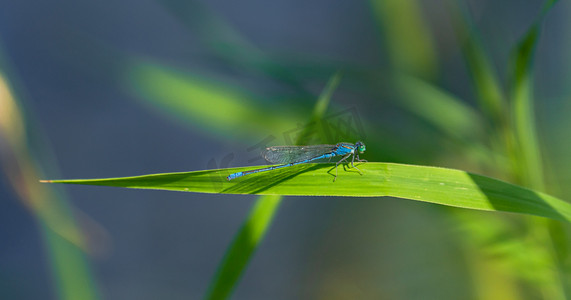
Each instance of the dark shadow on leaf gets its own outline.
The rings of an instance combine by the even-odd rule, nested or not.
[[[480,190],[487,198],[489,202],[496,210],[535,215],[544,217],[553,218],[567,222],[571,221],[559,212],[557,208],[545,200],[553,198],[549,196],[541,196],[531,190],[525,188],[486,177],[478,175],[467,173]],[[557,204],[558,199],[553,199],[553,204]]]
[[[303,173],[328,167],[328,164],[317,164],[313,165],[304,165],[296,166],[295,169],[287,168],[250,175],[241,180],[240,182],[220,192],[222,193],[237,193],[258,194],[272,187],[276,186],[289,180]]]
[[[362,176],[362,171],[359,171],[358,168],[356,169],[353,167],[349,167],[350,162],[347,162],[342,164],[343,170],[345,172],[357,172],[361,174]],[[335,170],[336,166],[334,165],[331,169],[327,171],[327,173],[333,176],[333,180],[335,180],[335,176],[337,176],[332,172]],[[357,167],[362,163],[355,163],[355,166]]]

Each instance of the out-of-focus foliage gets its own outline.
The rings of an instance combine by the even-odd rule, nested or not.
[[[439,3],[410,0],[371,0],[365,11],[378,36],[379,53],[373,62],[355,63],[356,59],[344,59],[306,53],[295,48],[274,50],[240,31],[240,27],[207,4],[196,1],[161,0],[155,4],[200,45],[200,54],[175,61],[140,53],[86,38],[101,47],[87,47],[102,58],[111,52],[114,66],[93,64],[86,71],[117,79],[117,87],[149,110],[220,143],[244,145],[275,134],[274,144],[354,142],[362,138],[367,145],[369,161],[416,163],[460,169],[472,172],[378,163],[359,164],[363,176],[349,169],[341,171],[333,189],[329,188],[331,177],[324,168],[313,166],[298,176],[284,176],[308,166],[253,176],[228,183],[224,177],[231,170],[162,175],[113,181],[88,181],[75,183],[102,184],[143,188],[151,177],[155,188],[209,192],[256,193],[351,195],[391,196],[470,208],[528,213],[568,221],[568,204],[542,192],[566,198],[571,160],[567,156],[569,119],[564,114],[571,106],[565,105],[546,121],[537,118],[543,111],[543,91],[537,88],[537,54],[552,7],[563,4],[548,0],[514,33],[505,33],[502,24],[492,24],[498,31],[491,35],[483,27],[495,10],[508,11],[501,2],[468,2],[451,0]],[[381,223],[377,215],[391,216],[391,202],[380,199],[377,209],[368,206],[353,214],[350,228],[324,228],[324,240],[346,236],[367,241],[377,239],[372,251],[361,243],[347,243],[350,249],[324,248],[305,262],[308,283],[321,286],[299,288],[316,299],[343,294],[347,298],[376,298],[405,299],[422,294],[430,298],[527,299],[566,299],[571,295],[571,264],[568,253],[570,232],[567,224],[528,216],[477,212],[424,205],[419,209],[432,216],[424,224],[405,212]],[[253,254],[267,233],[282,201],[278,196],[261,196],[228,248],[207,293],[213,299],[227,298],[236,290]],[[439,245],[446,250],[419,254],[413,242],[429,235],[425,232],[442,219],[448,225],[434,226]],[[454,257],[465,265],[460,274],[443,275],[437,267],[426,267],[429,262],[453,260],[447,251],[458,248],[462,253]],[[4,113],[0,125],[16,132],[26,123],[6,121],[14,115]],[[359,111],[345,119],[334,119],[349,106]],[[459,295],[445,294],[453,288],[440,286],[448,277],[450,286],[462,287]],[[380,224],[397,224],[384,236],[377,235]],[[395,175],[395,168],[401,171],[396,187],[386,181]],[[69,236],[82,238],[75,230],[61,231],[58,236]],[[354,254],[365,262],[339,256],[339,252]],[[87,271],[75,279],[83,283],[91,281]],[[335,134],[314,134],[329,125]],[[329,77],[329,82],[316,105],[315,98]],[[67,259],[60,253],[52,261],[64,263]],[[61,55],[72,54],[77,47],[67,47]],[[296,136],[286,141],[283,135],[295,130]],[[522,188],[489,178],[497,178],[526,187]],[[529,12],[536,3],[528,3],[521,10]],[[360,207],[359,200],[347,199],[351,206]],[[338,214],[348,219],[351,213],[344,210]],[[505,15],[506,27],[515,21]],[[313,273],[313,266],[328,266]],[[569,99],[569,90],[558,98]],[[81,60],[68,55],[77,66]],[[57,233],[58,226],[44,227]],[[399,269],[390,271],[383,263]],[[301,37],[298,47],[308,42]],[[264,23],[254,26],[265,31]],[[561,35],[569,31],[561,25]],[[424,247],[432,241],[421,240]]]
[[[180,120],[224,136],[237,134],[245,138],[262,135],[269,130],[276,132],[284,131],[300,120],[289,107],[284,106],[280,109],[271,108],[268,102],[257,100],[243,90],[221,85],[207,80],[187,75],[179,71],[147,62],[141,61],[132,65],[127,72],[131,84],[138,97],[163,110],[169,115],[177,116]],[[280,113],[272,114],[263,113],[269,109],[280,111]],[[230,132],[228,128],[233,128],[235,132]],[[258,105],[259,109],[250,109]]]
[[[48,259],[55,285],[54,291],[59,299],[99,299],[99,294],[84,252],[90,250],[90,245],[77,225],[71,208],[61,190],[39,183],[40,178],[45,177],[44,171],[45,162],[41,163],[35,153],[37,149],[32,150],[30,140],[30,131],[38,131],[27,119],[10,83],[6,75],[8,67],[3,56],[2,48],[0,51],[0,164],[10,186],[22,202],[38,220],[41,235],[44,241]]]

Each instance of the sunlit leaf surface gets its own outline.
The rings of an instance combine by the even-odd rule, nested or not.
[[[389,196],[458,207],[482,210],[523,213],[567,221],[571,221],[571,205],[557,198],[498,180],[457,170],[432,167],[386,163],[369,163],[358,163],[361,174],[353,168],[340,166],[338,181],[333,182],[335,172],[333,164],[305,164],[274,171],[255,174],[229,181],[225,178],[231,173],[253,169],[252,167],[223,169],[191,172],[158,174],[130,177],[99,179],[53,180],[48,182],[108,186],[132,188],[211,193],[275,195],[373,197]]]

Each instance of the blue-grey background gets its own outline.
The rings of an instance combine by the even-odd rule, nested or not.
[[[197,16],[192,29],[157,1],[4,1],[0,2],[0,40],[26,110],[57,161],[58,171],[48,175],[66,178],[99,178],[206,169],[211,158],[218,161],[231,152],[236,155],[230,166],[248,165],[248,148],[270,135],[281,137],[283,132],[270,132],[251,140],[241,140],[228,133],[226,140],[198,126],[194,127],[143,103],[125,87],[116,53],[148,58],[250,90],[259,95],[292,95],[287,86],[259,75],[245,75],[218,58],[197,32],[209,29]],[[333,299],[354,298],[417,299],[460,299],[471,295],[471,279],[466,270],[466,258],[455,239],[454,222],[442,216],[444,208],[428,204],[388,198],[363,199],[287,197],[236,290],[234,299]],[[195,299],[203,296],[222,256],[257,197],[149,191],[83,186],[65,186],[65,190],[98,245],[95,254],[88,256],[103,299]],[[335,1],[255,1],[237,2],[216,0],[197,2],[267,54],[340,62],[364,68],[382,69],[388,66],[387,48],[367,2]],[[0,299],[48,299],[56,295],[36,220],[20,202],[5,181],[0,181],[2,206],[0,213]],[[570,3],[562,0],[543,23],[536,64],[539,126],[552,135],[542,135],[542,141],[558,143],[566,134],[551,130],[567,123],[568,109],[569,24]],[[536,16],[542,1],[468,1],[468,9],[503,77],[506,56]],[[422,12],[433,33],[439,54],[441,86],[472,103],[472,87],[441,1],[421,1]],[[401,122],[409,122],[392,105],[344,90],[343,81],[333,97],[334,111],[355,107],[364,119],[384,118],[398,136]],[[329,77],[324,76],[301,82],[316,99]],[[309,114],[313,101],[295,100]],[[547,149],[555,157],[567,155],[560,148]],[[462,168],[461,162],[440,161],[444,165]],[[366,136],[376,137],[375,127],[366,127]],[[381,149],[367,148],[372,153]]]

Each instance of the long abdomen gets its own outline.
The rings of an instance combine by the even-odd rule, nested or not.
[[[292,166],[304,163],[307,163],[316,160],[333,157],[336,154],[329,153],[327,154],[321,155],[313,158],[297,162],[294,162],[277,166],[274,166],[263,168],[247,171],[234,173],[229,175],[227,178],[228,181],[237,178],[251,174],[273,170]]]

